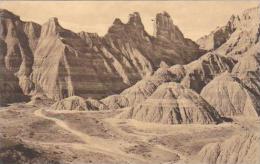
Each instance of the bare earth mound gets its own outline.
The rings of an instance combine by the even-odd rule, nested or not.
[[[103,99],[101,101],[108,105],[110,109],[116,109],[136,105],[142,102],[150,96],[156,90],[158,86],[165,82],[175,81],[179,81],[183,74],[184,74],[184,70],[183,66],[179,65],[175,65],[170,68],[166,67],[160,68],[156,71],[155,71],[153,75],[148,76],[141,80],[131,87],[127,89],[126,88],[123,92],[118,95],[113,95]]]
[[[248,134],[243,134],[234,136],[220,143],[212,143],[207,145],[199,152],[198,156],[198,160],[200,164],[259,164],[260,162],[260,146],[259,144],[260,140],[260,136],[256,134],[250,134],[246,133]]]
[[[104,110],[108,109],[106,105],[105,105],[101,102],[97,100],[93,99],[86,99],[76,96],[73,96],[69,97],[59,101],[52,105],[52,109],[57,110],[72,110],[83,111],[100,110]]]
[[[221,121],[220,117],[214,108],[211,106],[202,98],[195,92],[180,85],[180,84],[173,82],[165,83],[158,87],[154,93],[147,99],[142,103],[136,106],[131,108],[127,111],[122,113],[120,116],[122,118],[130,118],[135,119],[140,121],[153,122],[157,122],[167,124],[197,123],[208,124],[213,123],[217,123]]]
[[[234,77],[229,73],[223,73],[223,74],[217,77],[206,86],[202,89],[201,96],[218,111],[220,115],[225,116],[231,116],[240,115],[258,117],[259,113],[260,106],[259,102],[260,98],[252,93],[252,92],[243,85],[238,78]]]

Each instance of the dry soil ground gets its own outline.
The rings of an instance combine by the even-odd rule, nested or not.
[[[61,112],[54,111],[47,107],[37,107],[24,104],[13,104],[8,107],[0,108],[0,158],[2,158],[2,164],[14,157],[13,161],[26,160],[25,158],[29,160],[47,161],[50,163],[73,163],[77,164],[94,163],[103,164],[116,163],[121,164],[125,163],[138,164],[152,164],[184,162],[194,156],[205,144],[213,142],[221,141],[229,137],[242,131],[253,130],[259,130],[259,120],[235,118],[233,122],[228,122],[215,125],[167,125],[151,123],[145,123],[132,120],[127,120],[117,119],[116,115],[125,109],[118,110],[91,112]],[[12,155],[5,153],[17,148],[17,145],[22,145],[23,149],[19,148],[20,155]],[[35,151],[37,155],[31,155]],[[19,156],[26,156],[21,159]],[[14,143],[16,144],[9,144],[9,142]]]

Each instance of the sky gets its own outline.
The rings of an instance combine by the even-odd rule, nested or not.
[[[75,32],[84,31],[91,32],[95,32],[102,36],[105,35],[108,29],[112,24],[115,18],[120,18],[123,22],[127,22],[129,14],[136,11],[140,13],[145,28],[148,33],[153,34],[153,23],[151,20],[160,12],[167,11],[173,19],[174,24],[178,26],[187,38],[190,38],[196,40],[202,36],[208,34],[218,26],[222,26],[226,24],[232,14],[239,14],[244,10],[252,7],[256,7],[259,3],[259,1],[250,1],[247,0],[243,1],[131,1],[55,1],[0,1],[0,8],[7,9],[20,16],[23,21],[33,21],[42,24],[47,21],[51,17],[57,17],[62,26]]]

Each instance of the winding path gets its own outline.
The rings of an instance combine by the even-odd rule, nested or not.
[[[116,158],[120,158],[123,160],[125,160],[127,158],[137,161],[139,162],[137,163],[143,163],[148,162],[143,159],[130,154],[128,154],[120,150],[119,147],[121,147],[120,142],[113,141],[104,139],[98,137],[90,136],[77,130],[73,129],[70,127],[63,121],[56,118],[51,117],[44,115],[42,111],[44,109],[39,109],[34,112],[35,116],[36,116],[49,120],[53,121],[55,124],[67,131],[78,137],[85,143],[84,146],[87,150],[89,150],[105,154]]]

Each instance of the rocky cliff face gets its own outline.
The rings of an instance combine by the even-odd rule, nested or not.
[[[0,28],[1,29],[0,34],[0,57],[1,77],[0,81],[1,97],[1,104],[22,100],[26,97],[24,95],[28,95],[33,87],[33,85],[29,77],[32,71],[32,65],[34,60],[33,53],[39,37],[39,33],[41,28],[38,24],[30,22],[25,22],[21,21],[19,17],[8,11],[1,8],[0,13],[0,19],[1,23]]]
[[[229,57],[225,57],[221,55],[213,53],[207,53],[197,60],[186,65],[184,67],[186,71],[185,77],[182,79],[181,84],[188,88],[190,88],[194,90],[199,93],[206,84],[208,83],[218,75],[226,71],[231,71],[234,66],[236,62],[236,61]]]
[[[192,89],[199,93],[203,87],[207,84],[218,75],[226,71],[231,71],[236,62],[236,61],[231,58],[222,56],[212,53],[208,53],[197,60],[189,64],[185,65],[176,65],[169,67],[161,67],[153,74],[144,78],[131,87],[125,90],[118,95],[113,95],[101,100],[106,104],[113,109],[115,109],[130,106],[134,106],[142,102],[154,92],[157,88],[157,87],[166,82],[176,82],[180,83],[187,88]]]
[[[195,92],[180,85],[180,84],[173,82],[165,83],[161,85],[154,91],[152,95],[148,97],[145,101],[131,108],[120,114],[119,118],[130,118],[135,119],[141,121],[151,122],[155,122],[169,124],[175,124],[198,123],[206,124],[213,123],[217,123],[221,122],[221,118],[213,107],[211,106],[202,98]]]
[[[200,56],[198,52],[198,45],[194,42],[189,39],[185,38],[183,34],[180,30],[173,22],[173,21],[167,12],[162,12],[164,13],[159,13],[156,15],[155,24],[155,34],[156,38],[152,40],[155,47],[154,52],[159,58],[157,63],[160,63],[162,61],[166,62],[168,65],[179,64],[186,64],[196,59]],[[199,50],[200,53],[204,53],[204,51]]]
[[[229,73],[223,73],[210,82],[209,84],[204,87],[201,93],[201,96],[218,111],[221,116],[229,117],[232,116],[241,115],[254,117],[258,117],[260,114],[260,102],[259,104],[260,97],[256,95],[252,92],[237,78],[233,76]]]
[[[259,70],[260,65],[259,58],[260,53],[259,52],[259,42],[253,46],[245,53],[244,53],[242,57],[238,59],[238,63],[236,63],[232,69],[231,73],[225,73],[215,78],[207,85],[203,89],[201,93],[202,97],[204,97],[211,105],[215,107],[222,116],[227,116],[227,117],[236,115],[240,115],[254,117],[258,117],[260,113],[260,90],[259,86],[260,82],[259,76],[260,74]]]
[[[113,95],[109,96],[104,99],[100,100],[103,102],[108,105],[110,109],[116,109],[130,106],[134,106],[142,102],[152,94],[157,88],[157,87],[166,82],[175,81],[179,81],[178,76],[168,70],[170,68],[160,68],[152,75],[150,75],[144,78],[131,87],[126,89],[121,93],[118,95]],[[175,66],[173,66],[177,68],[173,68],[170,70],[179,69]]]
[[[219,28],[208,35],[203,37],[197,41],[201,48],[204,48],[208,50],[214,50],[219,53],[222,54],[231,56],[236,58],[243,55],[246,52],[256,44],[259,42],[260,33],[260,17],[259,13],[260,7],[258,6],[259,7],[249,9],[245,11],[241,14],[235,16],[233,15],[225,26]]]
[[[2,64],[6,70],[4,74],[9,74],[2,80],[3,86],[8,82],[14,81],[12,86],[6,87],[8,91],[17,90],[21,95],[26,94],[44,93],[48,98],[58,100],[69,96],[76,95],[87,97],[100,98],[112,94],[117,93],[132,85],[144,77],[153,73],[154,70],[159,67],[162,60],[168,64],[187,63],[198,58],[202,53],[197,44],[185,38],[179,29],[175,26],[167,13],[158,14],[156,18],[156,27],[157,33],[156,37],[150,36],[145,30],[138,12],[130,14],[128,23],[123,23],[117,18],[104,37],[100,37],[96,34],[84,32],[75,33],[62,27],[56,18],[52,18],[42,26],[32,22],[22,22],[19,17],[6,10],[1,10],[1,22],[2,30],[1,34]],[[167,34],[164,33],[169,33],[171,37],[162,38]]]
[[[229,56],[239,62],[232,64],[229,70],[232,69],[231,74],[225,73],[215,79],[203,88],[201,95],[213,106],[217,109],[220,114],[224,116],[243,115],[258,117],[259,115],[260,90],[259,85],[260,84],[259,73],[260,62],[259,61],[259,51],[260,47],[259,40],[259,30],[260,24],[259,5],[258,7],[246,10],[241,14],[236,16],[232,16],[227,25],[222,27],[203,38],[198,41],[201,47],[209,47],[205,49],[209,49],[223,56]]]
[[[89,47],[84,40],[74,32],[67,30],[60,26],[57,18],[52,18],[42,26],[41,34],[35,53],[35,58],[33,68],[32,78],[38,92],[44,92],[48,97],[56,100],[73,95],[79,95],[85,97],[101,97],[122,88],[124,84],[123,83],[120,76],[111,70],[110,71],[109,62],[106,66],[106,62],[102,56],[92,48]]]
[[[246,55],[244,55],[234,67],[232,71],[232,73],[240,79],[247,87],[252,92],[256,95],[260,96],[260,45],[259,47],[260,44],[257,45],[249,51],[248,51]]]

